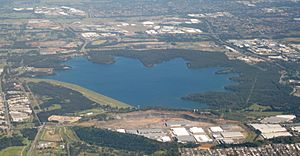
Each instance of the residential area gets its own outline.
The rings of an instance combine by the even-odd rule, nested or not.
[[[3,95],[1,95],[0,100],[0,129],[4,130],[8,128],[6,114],[6,107],[4,103]]]
[[[201,150],[185,148],[181,149],[180,150],[183,156],[212,156],[210,155],[219,156],[229,155],[250,156],[267,156],[265,155],[272,156],[285,156],[287,155],[296,156],[299,154],[300,150],[300,144],[275,144],[271,145],[267,145],[260,147],[236,147],[234,148],[216,149]]]

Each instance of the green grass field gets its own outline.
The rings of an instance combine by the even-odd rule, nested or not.
[[[33,156],[40,156],[47,155],[51,156],[62,155],[67,155],[67,149],[60,146],[66,143],[78,142],[80,140],[73,131],[73,130],[68,127],[60,126],[55,126],[47,125],[49,126],[45,126],[38,137],[38,140],[41,141],[46,142],[50,142],[54,143],[54,144],[53,148],[49,149],[39,149],[35,148],[32,153]]]
[[[24,147],[25,146],[12,146],[14,147],[9,147],[1,151],[0,150],[0,155],[3,156],[20,156],[22,155],[22,151]]]
[[[106,96],[90,90],[74,84],[58,81],[54,80],[29,78],[22,78],[27,82],[31,82],[35,83],[44,82],[54,85],[63,87],[68,88],[81,93],[83,95],[89,99],[97,103],[105,105],[108,105],[112,107],[124,108],[128,108],[131,107],[130,105],[125,103],[111,98]]]
[[[265,106],[257,104],[253,104],[247,108],[249,109],[247,110],[254,111],[264,111],[272,108],[269,106]]]
[[[51,106],[46,108],[46,111],[49,111],[58,110],[62,108],[60,104],[55,104],[51,105]]]

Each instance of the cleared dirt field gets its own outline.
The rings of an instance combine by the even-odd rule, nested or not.
[[[62,133],[60,133],[61,129],[60,128],[56,128],[46,127],[43,131],[41,138],[41,140],[45,141],[58,142],[62,141],[62,138],[60,134]]]
[[[121,128],[126,129],[152,128],[166,128],[165,122],[183,122],[190,126],[207,127],[218,124],[237,123],[232,121],[219,119],[215,118],[215,119],[203,115],[195,114],[191,112],[185,111],[172,111],[150,110],[146,111],[137,111],[128,113],[114,114],[116,119],[107,121],[92,121],[82,122],[78,124],[81,126],[95,126],[100,128],[117,129]]]

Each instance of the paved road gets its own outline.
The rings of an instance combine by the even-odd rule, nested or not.
[[[9,109],[8,104],[6,98],[6,94],[5,94],[3,89],[1,86],[0,95],[1,97],[2,95],[3,101],[5,114],[5,118],[7,122],[8,128],[7,133],[8,131],[8,136],[11,136],[12,134],[12,130],[11,132],[12,126],[11,121],[9,113]],[[6,72],[3,72],[3,73],[1,77],[1,81],[0,85],[5,84],[6,82],[5,80]],[[9,73],[9,70],[6,71]]]
[[[12,130],[11,132],[12,126],[11,121],[9,113],[9,109],[7,101],[5,97],[5,93],[2,93],[1,97],[2,96],[3,96],[3,100],[5,111],[5,116],[7,123],[8,127],[8,131],[6,132],[8,132],[8,136],[11,136],[12,134]]]
[[[30,107],[33,112],[33,113],[39,124],[40,125],[42,125],[42,123],[39,118],[36,111],[35,110],[32,103],[36,103],[34,104],[38,106],[38,103],[34,96],[32,92],[30,90],[30,93],[26,92],[26,91],[23,85],[21,85],[21,89],[27,97],[28,99],[32,99],[30,103]],[[21,80],[20,83],[22,83]]]
[[[36,146],[38,142],[40,135],[40,134],[43,129],[45,125],[44,123],[43,125],[38,127],[38,131],[36,135],[34,140],[32,142],[30,148],[27,153],[27,156],[32,156],[32,153]]]
[[[41,109],[38,101],[31,90],[26,81],[25,84],[24,90],[25,88],[30,92],[26,94],[31,97],[32,101],[33,102],[35,106],[38,106],[36,107],[40,110],[38,111],[43,111]]]

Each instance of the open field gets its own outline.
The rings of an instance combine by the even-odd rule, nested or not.
[[[264,106],[257,104],[253,104],[247,108],[249,109],[247,110],[254,111],[264,111],[272,108],[269,106]]]
[[[96,116],[97,115],[106,113],[106,111],[105,110],[96,108],[97,109],[92,109],[84,110],[80,112],[75,113],[76,116],[89,117]]]
[[[66,141],[74,141],[78,140],[77,136],[73,133],[73,131],[66,127],[59,127],[47,126],[43,129],[42,134],[40,137],[40,140],[43,141],[57,142]]]
[[[59,128],[53,128],[45,127],[47,128],[43,129],[42,134],[40,140],[47,141],[55,142],[59,142],[62,141],[62,136],[60,134],[62,130]]]
[[[165,122],[181,122],[188,123],[189,126],[206,127],[212,126],[216,124],[235,124],[238,123],[230,120],[220,120],[216,118],[213,118],[203,115],[194,114],[190,112],[186,111],[178,111],[156,110],[147,110],[145,111],[137,111],[128,113],[124,113],[112,114],[115,118],[114,120],[102,121],[93,121],[81,122],[77,125],[84,126],[95,126],[101,128],[108,128],[117,129],[121,128],[128,129],[151,128],[165,128]]]
[[[42,131],[40,136],[38,138],[38,144],[33,151],[33,153],[32,155],[36,156],[45,155],[49,155],[53,156],[58,155],[66,155],[67,153],[67,149],[65,146],[65,145],[70,143],[79,141],[79,139],[69,127],[60,126],[54,125],[46,125]],[[38,148],[39,143],[40,144],[47,144],[48,148]]]
[[[25,146],[12,146],[14,147],[9,147],[1,151],[0,150],[0,155],[3,156],[20,156],[22,155],[22,151],[24,147]]]
[[[127,104],[111,98],[98,93],[87,89],[74,84],[64,82],[56,81],[57,80],[39,79],[26,78],[22,79],[25,80],[27,82],[31,82],[35,83],[44,82],[54,85],[61,86],[79,92],[89,99],[97,103],[105,105],[108,105],[112,107],[125,108],[131,107],[131,106]]]

